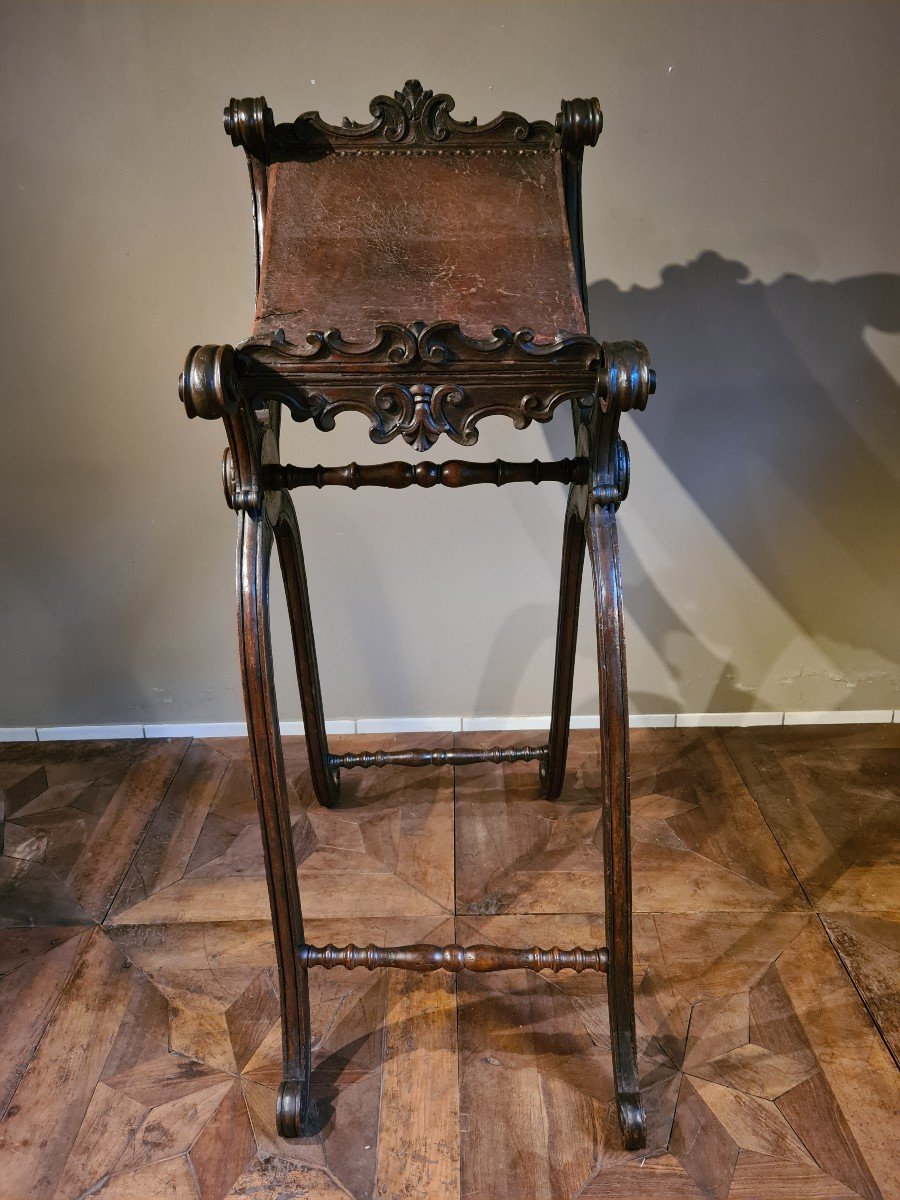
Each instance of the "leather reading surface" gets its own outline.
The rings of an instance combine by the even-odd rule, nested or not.
[[[487,336],[496,325],[532,329],[538,337],[587,332],[575,271],[563,193],[559,153],[512,150],[507,152],[334,153],[309,161],[274,162],[268,169],[268,213],[254,337],[267,336],[282,327],[289,342],[302,342],[308,330],[337,328],[349,339],[370,339],[378,322],[457,321],[470,336]]]

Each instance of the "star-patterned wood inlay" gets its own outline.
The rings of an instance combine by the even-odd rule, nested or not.
[[[282,1057],[275,964],[257,819],[242,740],[30,744],[0,747],[0,791],[5,819],[0,895],[0,1192],[4,1200],[186,1200],[493,1197],[772,1200],[898,1197],[898,1034],[897,795],[900,737],[896,726],[810,729],[650,730],[633,733],[636,1004],[649,1143],[638,1156],[623,1151],[613,1112],[605,980],[591,973],[460,975],[314,970],[310,975],[316,1129],[306,1138],[285,1142],[273,1126]],[[558,804],[540,800],[534,764],[347,773],[340,807],[326,812],[312,798],[301,738],[285,742],[298,872],[309,940],[592,945],[604,943],[594,735],[573,734],[566,787]],[[522,740],[495,734],[458,736],[460,744]],[[344,738],[339,752],[373,748],[376,738]]]

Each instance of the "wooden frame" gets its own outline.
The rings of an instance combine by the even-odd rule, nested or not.
[[[313,967],[399,967],[415,970],[595,970],[606,971],[616,1100],[624,1144],[633,1150],[645,1145],[645,1123],[637,1075],[632,968],[627,691],[615,511],[628,493],[629,455],[618,431],[621,412],[643,408],[656,385],[646,350],[640,342],[599,343],[585,333],[555,334],[495,326],[488,337],[467,334],[459,320],[377,323],[370,340],[345,339],[338,330],[310,331],[299,344],[278,328],[260,331],[239,347],[203,346],[191,349],[179,387],[188,416],[223,420],[229,440],[222,469],[226,501],[238,516],[237,587],[242,676],[255,790],[259,807],[280,979],[284,1067],[276,1120],[282,1137],[303,1134],[309,1112],[310,1045],[307,971]],[[335,756],[328,749],[301,541],[290,489],[306,486],[456,487],[546,480],[567,482],[551,727],[547,745],[516,748],[386,751]],[[277,549],[286,591],[312,781],[317,801],[329,807],[339,803],[341,769],[536,760],[545,798],[557,799],[563,784],[571,707],[580,588],[586,552],[593,576],[598,658],[607,947],[571,950],[485,946],[315,947],[304,940],[271,659],[268,600],[272,545]],[[581,229],[580,171],[583,147],[597,142],[602,122],[597,100],[565,101],[554,125],[506,113],[484,126],[453,120],[450,96],[433,96],[413,80],[400,92],[372,100],[370,123],[331,126],[315,112],[278,126],[263,99],[233,100],[225,112],[226,131],[247,153],[253,193],[259,284],[266,236],[269,166],[281,160],[313,161],[323,155],[470,153],[559,155],[571,265],[587,312]],[[573,409],[576,457],[551,463],[461,462],[301,468],[279,463],[281,411],[328,431],[341,411],[357,411],[368,417],[371,440],[381,444],[399,436],[421,451],[443,436],[468,447],[478,440],[477,422],[486,415],[506,415],[517,428],[548,419],[565,399]]]

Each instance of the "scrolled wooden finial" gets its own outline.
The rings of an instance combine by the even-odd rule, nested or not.
[[[643,410],[656,388],[656,372],[650,367],[649,356],[646,346],[638,341],[603,342],[603,361],[598,380],[598,391],[601,397],[604,411],[613,404],[622,412],[634,409]]]
[[[263,160],[267,158],[270,138],[274,133],[275,125],[273,112],[268,106],[264,97],[236,99],[232,97],[229,104],[224,110],[224,128],[229,135],[234,146],[242,145],[248,154]]]
[[[199,417],[210,420],[219,419],[238,410],[241,399],[235,362],[235,352],[232,346],[226,345],[193,346],[187,357],[184,370],[179,379],[179,395],[189,418]]]
[[[579,98],[561,101],[561,110],[556,118],[555,126],[559,144],[562,148],[567,149],[596,145],[603,127],[603,116],[598,99],[594,97],[589,99]]]

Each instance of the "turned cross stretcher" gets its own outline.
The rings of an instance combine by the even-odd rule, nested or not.
[[[581,214],[582,151],[600,137],[602,118],[597,99],[564,101],[554,124],[505,113],[485,125],[453,118],[454,100],[411,81],[393,95],[374,98],[369,123],[328,124],[314,111],[277,126],[264,99],[232,100],[225,112],[225,130],[246,153],[251,181],[257,254],[257,311],[252,336],[239,346],[207,345],[191,349],[179,387],[188,416],[224,420],[228,443],[222,467],[226,502],[238,515],[237,590],[243,688],[279,968],[284,1062],[276,1119],[281,1136],[302,1135],[310,1106],[309,968],[397,967],[417,971],[606,971],[616,1100],[625,1146],[644,1145],[645,1124],[637,1073],[632,963],[627,692],[615,511],[628,492],[629,457],[618,431],[621,412],[644,408],[656,382],[640,342],[600,343],[588,334]],[[516,748],[409,750],[336,755],[329,753],[299,530],[290,490],[305,487],[457,487],[546,482],[568,483],[550,733],[546,744]],[[273,677],[269,625],[269,565],[275,544],[285,585],[312,783],[320,804],[338,805],[341,771],[358,768],[536,761],[545,798],[560,796],[566,760],[581,579],[587,551],[593,575],[598,650],[606,948],[312,946],[304,938]],[[519,429],[549,418],[564,401],[571,406],[575,434],[574,457],[552,462],[461,461],[303,467],[280,463],[279,434],[283,407],[293,419],[329,431],[344,410],[363,414],[376,444],[399,437],[423,452],[443,435],[463,447],[476,444],[480,419],[503,414]]]

